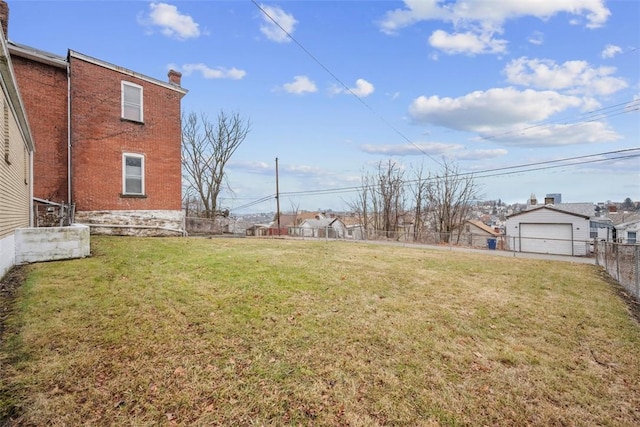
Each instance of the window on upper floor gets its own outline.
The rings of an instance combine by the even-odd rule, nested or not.
[[[122,106],[122,118],[128,120],[143,122],[143,87],[133,83],[122,81],[122,94],[121,98]]]
[[[125,153],[123,155],[123,195],[136,196],[143,196],[145,191],[144,184],[144,156],[139,154]]]
[[[627,234],[627,243],[630,244],[636,244],[637,240],[637,234],[638,233],[629,231]]]

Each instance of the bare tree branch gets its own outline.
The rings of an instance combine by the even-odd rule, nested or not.
[[[204,113],[199,116],[193,112],[183,118],[182,149],[182,164],[186,185],[186,191],[194,191],[199,197],[204,209],[205,216],[209,218],[214,217],[218,208],[218,197],[224,185],[229,185],[226,180],[225,167],[231,157],[246,138],[250,130],[250,122],[241,118],[237,113],[230,116],[223,111],[218,114],[217,123],[212,123]]]

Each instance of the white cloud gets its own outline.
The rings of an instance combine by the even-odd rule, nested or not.
[[[193,64],[184,64],[181,68],[184,75],[188,76],[195,72],[200,72],[205,79],[225,79],[240,80],[246,75],[246,71],[235,68],[231,68],[219,67],[211,68],[204,64],[200,63]]]
[[[234,161],[233,159],[229,161],[228,166],[233,169],[255,174],[273,176],[275,169],[274,163],[269,163],[258,161]],[[322,177],[327,175],[328,172],[316,166],[288,164],[280,164],[279,170],[289,176],[318,177]]]
[[[330,89],[333,94],[353,94],[359,97],[365,97],[371,95],[375,90],[374,85],[362,78],[356,80],[356,86],[348,89],[347,89],[336,86],[335,85]]]
[[[294,18],[292,14],[289,14],[279,7],[275,6],[268,6],[261,3],[260,8],[266,12],[262,14],[263,23],[260,27],[260,31],[270,40],[280,43],[284,43],[292,41],[287,34],[293,34],[296,25],[298,21]]]
[[[295,76],[293,82],[284,84],[283,88],[286,92],[300,95],[300,94],[317,92],[317,88],[314,82],[310,80],[307,76]]]
[[[485,91],[476,91],[461,97],[456,98],[432,96],[421,96],[415,99],[410,106],[409,111],[411,118],[417,122],[446,127],[452,129],[490,134],[502,131],[506,127],[516,124],[520,125],[545,120],[554,114],[570,108],[580,107],[583,101],[579,97],[563,95],[553,91],[537,91],[529,89],[521,91],[511,87],[505,88],[496,88]]]
[[[508,82],[515,84],[542,89],[563,90],[573,94],[609,95],[629,86],[624,79],[611,76],[617,70],[613,67],[602,67],[594,68],[585,61],[567,61],[562,64],[556,64],[553,60],[541,59],[530,59],[522,57],[509,62],[504,69]]]
[[[534,31],[528,39],[529,43],[536,45],[542,45],[544,41],[544,35],[542,32],[538,31]]]
[[[433,20],[439,20],[450,22],[459,27],[479,26],[483,28],[498,27],[508,20],[526,16],[533,16],[545,20],[560,13],[565,13],[575,16],[585,17],[587,21],[586,28],[596,28],[602,26],[608,19],[610,12],[606,7],[604,0],[575,0],[569,1],[547,0],[526,1],[518,0],[477,0],[473,1],[457,0],[446,2],[439,0],[404,0],[405,7],[387,12],[384,19],[379,23],[382,31],[391,35],[400,29],[422,21]]]
[[[459,144],[449,144],[434,142],[428,143],[404,144],[373,145],[371,144],[364,144],[359,147],[364,152],[370,154],[395,155],[423,155],[426,153],[430,155],[440,155],[452,150],[459,150],[463,148],[463,146]]]
[[[269,164],[265,162],[255,161],[239,161],[231,159],[228,163],[228,167],[232,169],[241,170],[245,172],[258,174],[269,175],[273,175],[275,168],[273,164]]]
[[[518,0],[455,0],[448,2],[440,0],[404,0],[405,7],[389,11],[379,23],[381,31],[387,34],[395,34],[401,29],[423,21],[436,20],[451,24],[454,31],[450,32],[439,29],[434,31],[428,40],[432,46],[451,54],[456,53],[472,54],[487,53],[502,53],[506,51],[507,40],[493,38],[495,34],[501,34],[506,21],[528,16],[532,16],[545,20],[555,15],[563,13],[586,18],[586,28],[596,28],[602,26],[607,20],[610,14],[603,0],[573,0],[569,1],[547,0],[526,1]],[[542,42],[541,37],[533,37],[528,40],[536,45]]]
[[[472,32],[457,33],[451,34],[441,30],[435,30],[428,39],[431,46],[441,50],[449,54],[487,54],[502,53],[506,52],[507,41],[500,39],[493,39],[493,32],[487,32],[480,34]]]
[[[502,133],[491,136],[491,140],[495,142],[507,145],[518,146],[540,147],[549,146],[561,146],[608,142],[618,140],[622,137],[612,129],[604,122],[593,121],[591,122],[581,122],[570,124],[560,124],[536,125],[525,127],[513,127],[511,131],[505,131]]]
[[[604,49],[601,54],[602,58],[612,58],[616,55],[620,53],[622,53],[622,49],[618,46],[610,44],[608,44]]]
[[[161,28],[161,32],[166,36],[182,40],[199,37],[201,33],[199,26],[191,16],[180,13],[176,6],[164,3],[151,3],[148,18],[143,19],[143,24],[153,25]]]
[[[328,173],[319,167],[306,165],[290,165],[284,164],[281,169],[288,174],[291,175],[310,177],[320,177],[324,176]]]
[[[484,149],[468,150],[464,149],[466,150],[455,151],[447,155],[449,158],[457,160],[472,160],[487,159],[491,159],[504,156],[508,154],[508,151],[504,149]]]
[[[484,149],[468,150],[464,145],[458,144],[450,144],[434,142],[428,143],[404,144],[375,145],[365,144],[360,147],[363,152],[371,154],[378,154],[388,156],[428,155],[433,156],[442,156],[450,159],[463,160],[473,160],[494,158],[506,155],[508,150],[502,149]]]

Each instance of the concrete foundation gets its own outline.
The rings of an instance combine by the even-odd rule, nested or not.
[[[15,263],[18,264],[67,259],[82,258],[90,255],[90,238],[89,227],[82,225],[72,225],[74,226],[62,227],[25,228],[15,229]]]

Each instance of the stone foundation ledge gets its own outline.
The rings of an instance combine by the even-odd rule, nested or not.
[[[99,235],[144,236],[151,236],[155,237],[168,236],[182,236],[185,234],[184,227],[184,215],[182,211],[168,210],[156,210],[150,211],[76,211],[75,216],[75,223],[80,223],[89,226],[92,234]]]

